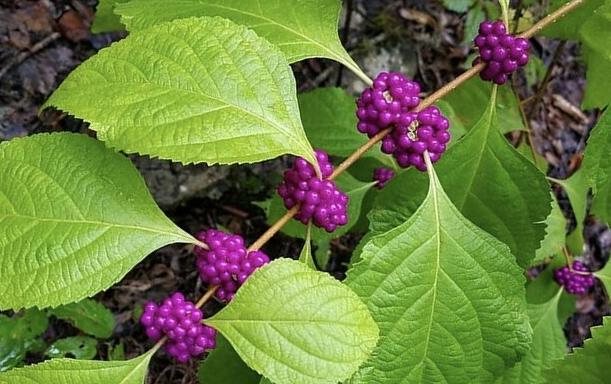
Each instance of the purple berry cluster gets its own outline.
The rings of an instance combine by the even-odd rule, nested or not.
[[[420,91],[420,87],[418,83],[410,80],[399,73],[392,72],[390,73],[382,72],[376,78],[373,83],[372,87],[366,89],[357,101],[357,116],[359,120],[357,128],[361,133],[367,134],[370,138],[374,136],[382,130],[392,125],[400,123],[403,114],[418,106],[420,100],[419,95]]]
[[[329,160],[328,156],[323,150],[316,150],[315,154],[320,168],[323,179],[317,177],[314,167],[303,158],[297,158],[292,168],[284,172],[283,182],[276,188],[284,202],[285,208],[290,209],[299,204],[299,210],[295,218],[305,224],[312,221],[315,226],[323,228],[328,232],[333,232],[339,226],[347,224],[348,220],[347,210],[348,206],[348,196],[340,190],[333,180],[326,180],[333,172],[333,167]]]
[[[140,319],[141,324],[145,327],[145,331],[148,337],[156,342],[165,335],[169,338],[165,346],[166,351],[180,363],[187,363],[191,357],[200,357],[205,351],[216,348],[216,331],[212,328],[202,324],[203,314],[192,302],[186,300],[183,294],[177,292],[164,300],[160,306],[153,302],[147,302],[144,307],[144,311]]]
[[[392,169],[383,167],[379,167],[379,168],[374,169],[373,175],[373,179],[377,182],[374,186],[378,189],[383,189],[387,182],[388,182],[395,176],[395,172]]]
[[[402,121],[398,123],[391,133],[384,137],[382,144],[382,152],[393,155],[399,165],[404,168],[411,166],[415,167],[421,171],[426,171],[426,166],[423,153],[427,150],[430,156],[431,162],[435,163],[439,160],[446,149],[446,144],[450,141],[451,137],[449,130],[449,120],[441,114],[440,110],[434,106],[430,106],[419,112],[411,112],[402,115]]]
[[[254,251],[248,252],[242,237],[238,235],[233,235],[212,229],[196,234],[196,237],[207,245],[208,249],[196,247],[194,251],[198,257],[196,263],[202,280],[211,285],[219,286],[215,294],[220,301],[230,302],[239,288],[255,270],[269,262],[269,257],[261,251]]]
[[[593,274],[579,261],[574,261],[572,266],[573,272],[566,266],[559,268],[554,271],[554,279],[569,293],[577,295],[583,295],[594,285],[595,281]]]
[[[504,84],[507,80],[509,75],[515,71],[520,67],[526,65],[529,59],[529,44],[526,39],[512,36],[506,32],[506,27],[502,21],[499,20],[495,21],[485,21],[480,24],[479,29],[479,33],[475,39],[475,43],[479,50],[480,56],[475,60],[474,64],[481,62],[487,63],[485,67],[480,73],[480,77],[486,81],[491,81],[500,85]]]

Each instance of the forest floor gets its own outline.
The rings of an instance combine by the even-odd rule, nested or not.
[[[124,36],[122,32],[93,35],[89,32],[96,0],[0,0],[0,141],[42,132],[69,131],[95,135],[83,122],[54,111],[46,111],[39,115],[40,106],[71,70],[99,50]],[[469,65],[469,44],[462,44],[465,31],[465,16],[444,9],[439,1],[387,1],[355,0],[344,2],[348,8],[340,34],[349,50],[367,73],[374,74],[382,70],[398,70],[418,80],[426,93],[433,91],[459,74]],[[191,234],[214,225],[242,234],[249,241],[256,239],[267,227],[263,210],[255,204],[271,196],[289,160],[285,158],[254,165],[226,167],[200,165],[186,166],[132,155],[132,160],[142,173],[156,200],[170,218]],[[533,49],[546,65],[553,61],[550,80],[534,106],[525,104],[536,150],[550,163],[548,175],[560,179],[568,177],[580,163],[586,139],[597,115],[596,111],[581,111],[579,107],[583,95],[585,71],[579,56],[579,46],[572,43],[563,44],[538,37],[533,43]],[[190,291],[195,299],[205,291],[194,268],[194,257],[188,247],[169,246],[152,254],[112,288],[96,297],[115,313],[117,324],[112,338],[98,344],[98,358],[105,359],[111,346],[122,344],[127,358],[141,353],[150,345],[135,319],[134,311],[146,300],[158,300],[175,290]],[[333,61],[313,59],[294,65],[300,93],[319,86],[341,86],[358,93],[363,87],[353,75]],[[602,316],[610,313],[608,300],[600,284],[592,292],[578,300],[575,314],[564,324],[569,347],[578,346],[589,336],[589,327],[601,323]],[[611,233],[605,225],[588,218],[585,229],[586,245],[583,255],[586,264],[597,270],[608,258],[611,245]],[[197,364],[177,365],[162,354],[151,363],[150,383],[196,383]],[[349,234],[332,242],[330,261],[325,269],[341,279],[352,251],[360,238],[360,234]],[[278,234],[264,248],[268,254],[296,258],[304,241]],[[77,334],[77,330],[65,322],[54,320],[44,337],[49,341]],[[557,196],[566,216],[576,225],[567,197],[561,189],[555,189]],[[521,75],[514,85],[523,99],[538,92],[529,88]],[[205,310],[214,312],[216,304],[212,303]],[[30,361],[37,361],[40,356],[30,356]]]

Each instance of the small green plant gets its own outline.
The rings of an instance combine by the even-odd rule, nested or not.
[[[606,108],[611,96],[604,84],[610,59],[611,1],[553,1],[553,12],[521,31],[517,16],[510,25],[508,1],[500,0],[499,20],[482,22],[475,40],[478,56],[470,70],[424,98],[419,84],[399,73],[383,72],[371,81],[342,46],[337,31],[341,2],[334,0],[257,1],[243,0],[118,0],[101,2],[94,30],[103,31],[125,24],[129,37],[106,48],[74,70],[45,104],[87,121],[99,140],[72,133],[41,134],[0,144],[0,309],[18,312],[18,316],[0,316],[0,356],[12,356],[0,362],[0,383],[144,383],[150,359],[161,349],[181,363],[203,357],[199,377],[203,383],[485,383],[577,382],[584,368],[603,383],[611,338],[608,325],[596,330],[584,350],[566,357],[560,303],[589,290],[596,279],[611,285],[611,266],[593,273],[579,261],[564,260],[566,221],[550,192],[550,182],[565,186],[580,226],[569,237],[571,247],[580,249],[587,191],[592,189],[592,215],[609,222],[609,161],[606,150],[611,143],[611,114],[603,113],[588,142],[582,169],[567,180],[546,179],[541,159],[513,147],[503,134],[516,130],[529,131],[507,80],[529,61],[529,39],[538,34],[582,41],[588,66],[585,108]],[[297,157],[278,187],[278,195],[262,204],[271,226],[250,246],[239,236],[212,229],[192,235],[177,227],[155,204],[140,175],[124,154],[138,154],[185,163],[232,164],[257,162],[288,154]],[[154,250],[174,242],[193,245],[200,279],[210,288],[202,298],[192,298],[188,292],[176,293],[161,303],[147,302],[139,321],[152,341],[150,350],[131,360],[94,361],[96,338],[109,338],[113,327],[112,313],[88,298],[112,286]],[[317,56],[341,62],[366,84],[358,99],[338,88],[322,88],[298,96],[290,64]],[[326,256],[312,254],[312,242],[327,248],[329,240],[348,232],[366,215],[370,229],[356,250],[344,283],[317,269]],[[261,248],[278,231],[307,240],[298,260],[264,253]],[[50,315],[68,321],[84,334],[45,345],[41,338]],[[375,163],[373,180],[363,183],[348,172],[363,157]],[[51,360],[22,367],[27,351],[41,351]],[[527,283],[524,270],[540,263],[550,266],[536,279]],[[209,316],[200,308],[213,297],[226,306]]]

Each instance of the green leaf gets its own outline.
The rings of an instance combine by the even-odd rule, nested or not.
[[[609,368],[611,361],[611,327],[609,317],[603,318],[603,326],[591,327],[592,339],[586,340],[583,348],[576,348],[573,353],[569,354],[562,360],[555,362],[552,368],[544,372],[544,378],[546,383],[560,384],[573,384],[577,382],[592,384],[605,384],[609,382]]]
[[[539,247],[536,252],[536,255],[532,262],[534,264],[541,262],[548,257],[560,254],[565,243],[567,221],[554,195],[552,195],[552,209],[545,222],[546,224],[546,234]]]
[[[312,239],[316,241],[325,239],[328,240],[338,237],[348,232],[360,218],[362,202],[366,194],[375,184],[374,182],[368,183],[364,183],[357,180],[348,173],[342,173],[336,180],[338,187],[349,196],[348,214],[349,222],[332,233],[327,233],[324,229],[318,228],[312,228]],[[270,226],[286,213],[286,209],[281,198],[276,194],[272,198],[266,210],[268,223]],[[282,232],[290,236],[305,239],[306,230],[306,226],[296,220],[292,220],[282,228]]]
[[[443,99],[451,105],[456,112],[457,117],[468,130],[475,125],[485,113],[490,100],[490,96],[492,91],[492,85],[488,82],[481,81],[481,79],[474,77],[466,82],[456,89]],[[510,87],[498,87],[495,106],[498,119],[496,126],[502,133],[506,133],[514,131],[526,131],[520,113],[517,99]]]
[[[55,106],[89,122],[100,138],[112,146],[130,153],[135,152],[186,163],[221,163],[225,164],[262,161],[288,153],[304,157],[315,164],[313,151],[302,128],[295,90],[295,80],[287,62],[275,47],[246,28],[220,18],[189,18],[157,26],[145,31],[132,33],[129,37],[100,52],[73,71],[47,102],[45,106]]]
[[[544,157],[540,155],[535,151],[533,159],[533,150],[527,143],[523,142],[515,149],[522,155],[536,166],[538,170],[544,174],[547,174],[548,164]]]
[[[458,13],[462,13],[466,12],[469,8],[473,6],[474,2],[474,0],[443,0],[443,3],[446,8],[453,11]]]
[[[502,135],[498,129],[499,119],[495,112],[495,98],[493,94],[486,111],[479,121],[462,139],[449,149],[436,167],[441,183],[453,203],[467,219],[508,245],[522,267],[528,267],[535,256],[535,252],[545,235],[545,221],[551,211],[549,186],[543,174],[528,160],[515,150]],[[400,174],[379,194],[373,209],[384,217],[377,217],[378,213],[372,213],[370,219],[372,223],[380,222],[374,230],[384,232],[408,219],[423,200],[427,189],[426,175],[413,170]]]
[[[607,223],[611,222],[611,159],[609,156],[609,149],[611,146],[611,112],[607,110],[600,118],[596,126],[591,133],[586,147],[584,161],[582,166],[588,178],[593,190],[592,213]]]
[[[134,0],[118,7],[116,11],[131,32],[167,21],[192,16],[220,16],[251,28],[258,34],[277,46],[291,63],[308,58],[321,57],[332,59],[345,65],[363,79],[368,79],[343,47],[338,35],[338,25],[342,2],[335,0],[292,0],[289,8],[284,1],[206,0],[175,0],[169,8],[166,0]]]
[[[356,103],[354,97],[339,88],[319,88],[312,91],[298,95],[302,121],[307,137],[315,148],[323,148],[328,154],[341,157],[348,157],[357,149],[367,142],[367,137],[357,131]],[[380,151],[372,150],[367,152],[364,156],[373,157],[380,157],[384,156]]]
[[[445,193],[431,167],[429,192],[421,206],[406,222],[391,230],[372,238],[363,249],[362,260],[349,270],[347,284],[365,301],[380,328],[381,338],[372,356],[351,383],[460,383],[489,382],[525,355],[530,339],[530,329],[526,315],[523,274],[507,246],[474,225],[461,215]]]
[[[129,160],[105,147],[102,143],[83,135],[62,133],[37,135],[0,144],[0,268],[2,275],[0,282],[0,309],[56,306],[83,299],[109,287],[120,279],[149,253],[171,243],[196,243],[195,239],[172,223],[155,204],[142,178]]]
[[[260,384],[273,384],[270,380],[264,377],[262,377],[259,383]]]
[[[584,240],[583,239],[583,233],[584,223],[587,212],[587,198],[589,187],[587,177],[585,170],[581,168],[567,179],[561,180],[549,178],[550,180],[562,186],[568,197],[574,214],[576,219],[577,225],[575,229],[570,236],[570,240],[568,244],[573,254],[581,254]]]
[[[97,340],[93,338],[84,336],[77,336],[61,339],[56,341],[49,347],[45,353],[45,355],[51,358],[57,358],[66,357],[86,360],[93,359],[97,353]]]
[[[299,257],[299,261],[303,263],[312,269],[317,270],[312,254],[311,243],[311,231],[312,225],[310,222],[307,226],[305,239],[303,247]]]
[[[564,290],[544,275],[528,285],[527,290],[527,295],[535,296],[539,300],[541,296],[538,282],[542,280],[546,284],[552,285],[555,289],[554,295],[545,301],[534,300],[528,302],[528,314],[533,332],[533,339],[531,347],[523,359],[505,373],[501,382],[505,384],[513,383],[520,384],[538,384],[542,382],[542,372],[552,366],[554,360],[562,359],[566,350],[566,341],[563,330],[558,318],[558,307]]]
[[[477,6],[472,8],[471,8],[467,14],[465,24],[464,30],[464,34],[462,44],[468,46],[472,45],[474,39],[478,33],[479,24],[486,19],[486,15],[482,7]]]
[[[36,383],[43,384],[107,383],[128,384],[143,384],[150,359],[152,354],[148,353],[135,359],[124,361],[99,361],[64,359],[54,359],[38,364],[16,369],[0,374],[0,384],[32,384]]]
[[[607,262],[604,267],[604,268],[594,273],[594,274],[604,285],[607,292],[607,293],[611,294],[611,263]]]
[[[606,84],[610,74],[611,60],[611,46],[607,44],[601,44],[600,41],[609,41],[611,37],[611,30],[608,25],[611,21],[611,2],[603,0],[591,0],[586,2],[578,8],[549,26],[543,32],[546,36],[564,39],[577,40],[582,43],[582,48],[587,67],[586,80],[587,85],[582,108],[587,109],[606,106],[611,102],[611,94]],[[567,1],[554,1],[553,8],[557,8]]]
[[[91,335],[104,339],[109,338],[112,334],[115,323],[112,312],[102,305],[102,304],[90,299],[86,299],[79,302],[65,305],[55,308],[48,312],[60,319],[70,321],[76,327],[82,331]]]
[[[124,3],[130,0],[99,0],[96,10],[96,12],[93,24],[91,28],[93,33],[99,33],[121,30],[125,29],[120,20],[119,16],[114,13],[114,9],[117,4]]]
[[[452,105],[447,102],[443,100],[439,100],[436,105],[449,120],[450,122],[450,127],[449,129],[453,140],[448,143],[448,147],[452,145],[457,142],[457,140],[466,134],[467,130],[458,116]]]
[[[5,315],[0,315],[0,372],[8,370],[22,363],[27,353],[39,343],[41,334],[47,329],[48,323],[47,316],[42,312],[36,309],[30,309],[19,315],[14,315],[12,318]]]
[[[217,347],[200,363],[198,374],[199,384],[259,384],[261,376],[252,370],[244,363],[228,341],[221,335],[217,335]]]
[[[287,259],[277,259],[254,273],[240,289],[231,303],[205,323],[217,329],[228,339],[242,359],[253,369],[277,383],[323,384],[333,384],[348,378],[370,354],[378,339],[378,329],[367,308],[351,290],[327,274],[314,271],[302,263]]]

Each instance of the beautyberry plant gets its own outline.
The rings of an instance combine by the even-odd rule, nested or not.
[[[222,0],[101,0],[94,30],[124,24],[128,34],[75,69],[45,104],[87,121],[96,138],[68,132],[36,135],[0,143],[0,310],[0,359],[0,383],[144,383],[149,362],[159,350],[189,369],[198,361],[201,382],[300,384],[491,383],[579,382],[584,366],[597,382],[607,382],[608,324],[594,330],[595,338],[568,358],[563,328],[571,293],[582,301],[584,294],[611,285],[611,263],[596,271],[583,235],[586,220],[608,222],[611,130],[610,91],[603,85],[610,63],[611,3],[607,0],[554,1],[550,7],[523,2],[512,11],[507,0],[492,4],[443,2],[475,28],[465,27],[465,43],[454,51],[478,55],[472,67],[435,91],[435,82],[456,73],[442,73],[432,82],[424,68],[405,75],[388,68],[371,79],[342,46],[337,30],[342,3],[335,0],[280,1]],[[212,213],[193,226],[194,236],[174,224],[157,205],[127,154],[148,156],[203,167],[202,163],[223,166],[289,157],[291,167],[268,177],[282,179],[267,201],[255,202],[268,216],[269,227],[260,228],[260,211],[243,219],[244,238],[225,229],[238,227],[235,222],[198,232],[218,222]],[[153,251],[172,244],[182,244],[196,255],[178,258],[182,292],[144,291],[143,310],[133,308],[137,325],[131,335],[151,347],[147,352],[128,350],[127,358],[90,360],[112,354],[92,354],[80,359],[56,358],[22,367],[29,347],[41,341],[50,317],[69,321],[79,329],[102,340],[112,335],[112,315],[88,298],[110,288]],[[593,118],[582,160],[560,168],[579,170],[563,181],[546,173],[556,162],[538,156],[533,131],[535,112],[549,107],[546,94],[561,52],[552,55],[541,33],[551,39],[579,40],[587,69],[584,107],[595,110],[585,114],[565,99],[559,102],[574,117]],[[324,87],[298,95],[291,63],[314,58],[334,59],[355,74],[347,89]],[[568,222],[553,193],[565,188],[578,227],[567,234]],[[305,240],[299,255],[290,247],[267,246],[268,241],[279,232]],[[101,327],[99,319],[110,316],[111,327]]]

